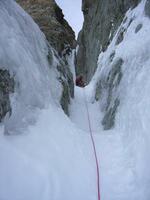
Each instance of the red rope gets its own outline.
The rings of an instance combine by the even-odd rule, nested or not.
[[[88,122],[90,134],[92,144],[94,153],[95,160],[96,166],[97,180],[97,199],[99,200],[101,199],[100,190],[100,178],[99,165],[97,155],[96,147],[93,135],[92,130],[91,124],[89,111],[87,102],[86,98],[85,89],[84,90],[84,96],[86,108],[88,117]]]

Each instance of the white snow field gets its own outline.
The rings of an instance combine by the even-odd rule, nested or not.
[[[134,19],[128,28],[123,42],[116,46],[115,45],[116,36],[106,52],[100,55],[99,63],[99,67],[92,81],[85,89],[75,87],[75,98],[72,102],[70,108],[70,119],[65,115],[58,104],[61,91],[60,86],[56,80],[57,74],[54,62],[50,69],[46,57],[47,48],[44,37],[37,26],[27,14],[12,0],[0,0],[0,65],[7,69],[15,75],[15,81],[19,83],[19,88],[16,88],[16,93],[12,96],[11,100],[13,111],[10,119],[5,119],[5,124],[2,123],[0,129],[0,200],[97,200],[96,169],[93,151],[88,128],[87,115],[85,107],[85,98],[88,104],[90,116],[97,152],[100,168],[100,178],[101,200],[150,200],[150,136],[149,132],[150,124],[150,56],[150,21],[144,14],[144,7],[145,1],[142,1],[137,8],[128,11],[127,15],[128,19],[124,25],[125,27],[132,17]],[[116,117],[116,121],[114,129],[104,132],[100,122],[103,116],[102,108],[105,97],[105,94],[99,102],[95,102],[94,98],[96,81],[101,77],[106,77],[112,67],[108,65],[108,58],[113,49],[116,51],[115,58],[120,57],[124,58],[123,71],[123,78],[118,89],[117,93],[121,99],[121,103]],[[143,24],[142,29],[136,34],[134,30],[139,23]],[[8,136],[3,133],[7,130],[10,133],[18,132],[22,134]]]

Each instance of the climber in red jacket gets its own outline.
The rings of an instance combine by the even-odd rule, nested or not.
[[[85,83],[84,82],[83,77],[84,76],[80,75],[76,78],[76,86],[83,87],[85,87]]]

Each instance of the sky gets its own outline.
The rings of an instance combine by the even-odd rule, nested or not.
[[[63,11],[63,12],[65,16],[65,18],[69,23],[75,32],[77,38],[77,36],[79,31],[81,30],[83,22],[83,15],[81,9],[82,0],[56,0],[56,1]]]

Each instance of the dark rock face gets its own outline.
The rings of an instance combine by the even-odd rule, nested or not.
[[[83,0],[82,3],[82,8],[84,16],[84,23],[83,28],[79,35],[78,40],[79,48],[77,56],[77,74],[83,74],[85,79],[89,82],[93,75],[96,69],[97,65],[98,55],[99,57],[100,52],[105,51],[107,47],[112,39],[114,35],[114,34],[121,23],[127,10],[134,7],[138,4],[140,0],[92,0],[94,1],[87,0]],[[118,40],[118,43],[122,40],[123,36],[123,31],[122,31]],[[147,6],[148,7],[149,3]],[[148,10],[147,13],[148,15]]]
[[[141,29],[143,25],[141,24],[137,25],[137,26],[135,30],[135,33],[138,33]]]
[[[69,114],[69,107],[70,99],[74,97],[74,89],[73,76],[70,70],[70,67],[67,60],[67,55],[68,57],[71,53],[72,55],[72,49],[76,48],[76,43],[75,36],[74,32],[65,19],[63,13],[61,9],[56,3],[54,0],[17,0],[18,3],[31,15],[42,31],[45,35],[49,43],[55,50],[51,50],[51,46],[49,49],[49,53],[47,57],[50,65],[52,65],[53,61],[53,58],[52,51],[54,51],[55,56],[59,61],[59,63],[57,67],[57,70],[59,73],[58,81],[62,84],[62,95],[60,101],[60,103],[64,111],[68,116]]]
[[[114,102],[114,104],[109,109],[106,113],[102,121],[102,124],[104,128],[104,130],[108,130],[114,127],[115,122],[115,118],[117,110],[118,107],[120,103],[119,99],[116,99]]]
[[[58,63],[57,64],[56,69],[58,73],[58,77],[57,78],[60,83],[61,83],[62,87],[62,92],[60,102],[60,104],[66,115],[67,114],[69,117],[69,106],[71,98],[74,98],[74,86],[73,75],[71,72],[69,63],[67,57],[69,56],[73,56],[73,52],[69,45],[67,46],[62,53],[62,57],[60,57],[56,51],[50,47],[49,48],[49,52],[47,56],[48,61],[50,65],[53,65],[53,54],[56,59],[57,59]]]
[[[115,118],[118,107],[120,105],[120,101],[118,97],[115,94],[116,91],[121,81],[123,75],[122,70],[122,66],[124,62],[121,58],[120,58],[112,62],[112,57],[112,53],[110,56],[110,60],[111,69],[108,75],[106,76],[104,80],[100,80],[97,84],[96,89],[95,98],[97,101],[100,100],[102,94],[103,94],[104,89],[106,93],[107,93],[106,102],[103,112],[104,112],[104,116],[102,120],[102,124],[104,128],[104,130],[108,130],[114,127],[115,122]],[[111,65],[111,61],[112,63]]]
[[[11,77],[10,76],[9,72],[6,70],[0,69],[0,122],[1,122],[7,113],[11,114],[11,109],[9,95],[14,92],[14,85],[15,87],[14,79]]]
[[[56,3],[54,0],[16,0],[33,18],[35,21],[39,26],[42,31],[46,36],[46,37],[49,42],[58,52],[61,55],[62,50],[66,47],[65,46],[69,44],[71,48],[75,48],[76,46],[75,36],[74,32],[65,19],[61,9]]]
[[[70,99],[73,98],[74,98],[74,89],[73,76],[71,72],[70,71],[69,67],[67,63],[66,64],[61,62],[60,65],[57,66],[57,69],[59,72],[60,73],[59,80],[62,85],[63,89],[62,94],[60,101],[60,103],[64,111],[68,116],[69,114],[69,109]]]
[[[123,40],[124,38],[124,34],[126,30],[123,28],[121,28],[118,35],[116,43],[116,45],[120,44]]]
[[[123,64],[123,60],[121,58],[119,59],[113,63],[112,68],[107,78],[106,86],[106,90],[108,90],[108,94],[106,108],[104,117],[102,121],[102,124],[104,128],[104,130],[106,130],[110,129],[114,126],[115,122],[115,118],[118,106],[119,106],[120,102],[121,101],[117,98],[119,97],[115,97],[114,93],[120,83],[121,80],[123,75],[122,73],[122,69],[121,68]]]
[[[150,0],[147,0],[145,6],[145,13],[150,19]]]

